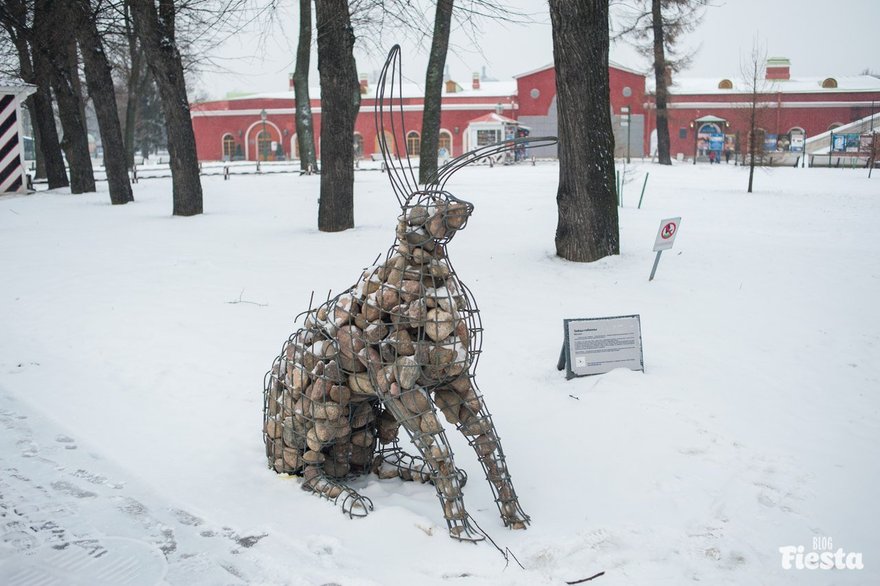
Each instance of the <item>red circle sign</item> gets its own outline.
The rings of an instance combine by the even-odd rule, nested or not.
[[[665,240],[671,238],[674,234],[677,228],[676,224],[674,222],[670,222],[664,226],[660,236]]]

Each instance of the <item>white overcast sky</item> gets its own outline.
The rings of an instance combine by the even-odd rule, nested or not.
[[[699,48],[685,76],[736,77],[740,70],[740,61],[748,57],[755,38],[766,46],[768,56],[789,57],[793,76],[833,76],[856,75],[867,68],[880,75],[880,44],[877,25],[880,20],[880,0],[712,0],[713,6],[706,9],[703,21],[686,39],[686,45]],[[260,92],[283,91],[288,88],[288,75],[293,69],[298,26],[297,0],[278,0],[277,23],[272,27],[260,26],[261,30],[245,30],[233,36],[214,52],[216,67],[201,74],[197,84],[199,97],[220,99],[228,92]],[[469,82],[473,72],[485,69],[490,77],[503,80],[550,63],[553,59],[547,0],[507,0],[506,5],[529,16],[530,23],[517,24],[483,21],[478,47],[461,31],[452,32],[454,48],[447,60],[452,77],[464,85]],[[403,73],[412,80],[423,84],[428,47],[407,46],[400,35],[388,30],[380,45],[385,49],[398,42],[405,46]],[[627,66],[646,71],[651,65],[624,44],[612,45],[611,59]],[[372,73],[380,68],[385,55],[358,50],[356,55],[359,72]],[[317,85],[316,57],[313,42],[312,85]]]

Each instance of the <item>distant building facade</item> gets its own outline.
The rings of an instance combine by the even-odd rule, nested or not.
[[[668,106],[671,153],[673,157],[680,153],[687,158],[707,159],[709,150],[715,150],[717,155],[724,155],[727,150],[742,153],[749,151],[749,106],[752,100],[753,84],[759,92],[755,143],[761,152],[803,150],[806,139],[869,116],[880,108],[880,79],[870,75],[812,77],[808,78],[792,77],[789,60],[785,58],[772,58],[767,61],[764,76],[756,84],[746,83],[739,77],[697,78],[680,77],[672,81]],[[648,81],[648,100],[646,104],[647,126],[653,130],[656,126],[656,110],[653,102],[654,78]],[[724,136],[719,147],[718,136]]]
[[[476,147],[526,133],[535,135],[556,135],[555,71],[549,65],[509,81],[485,81],[476,72],[467,88],[451,80],[445,81],[442,96],[440,147],[451,158]],[[296,136],[294,95],[292,89],[286,92],[259,94],[193,104],[191,110],[199,160],[264,160],[295,159],[299,156]],[[612,111],[619,110],[623,103],[631,104],[633,125],[630,135],[633,152],[640,156],[643,150],[644,76],[616,65],[609,68],[612,91]],[[356,120],[353,147],[357,157],[368,159],[377,157],[380,152],[374,122],[375,90],[362,75],[360,112]],[[404,83],[401,89],[406,135],[387,137],[388,145],[396,138],[401,150],[417,157],[420,149],[423,103],[423,90],[416,85]],[[316,147],[320,158],[321,105],[319,88],[310,88]],[[555,147],[533,153],[539,156],[555,156]],[[628,84],[631,89],[630,97],[624,97],[621,89]]]
[[[612,124],[615,136],[615,156],[625,156],[628,145],[631,156],[641,157],[648,149],[645,130],[646,80],[645,75],[613,62],[609,64],[609,90]],[[558,122],[555,67],[551,63],[541,68],[515,76],[517,87],[518,120],[523,124],[530,127],[533,135],[556,135]],[[538,153],[555,155],[557,150],[555,146],[542,148]]]
[[[226,100],[198,103],[191,107],[199,160],[247,160],[289,158],[299,158],[296,135],[294,94],[292,90],[284,93],[261,94]],[[468,89],[453,81],[445,82],[441,117],[440,148],[446,149],[448,156],[461,155],[476,139],[468,131],[471,122],[490,113],[516,120],[516,86],[514,82],[485,82],[475,75]],[[423,103],[423,92],[417,85],[404,83],[401,89],[405,134],[394,138],[388,133],[387,139],[389,146],[395,138],[402,154],[404,150],[417,157],[420,149]],[[374,121],[375,90],[364,77],[361,81],[361,107],[356,120],[353,147],[357,156],[368,159],[380,153]],[[321,105],[319,88],[310,88],[311,103],[316,147],[320,158]],[[484,139],[489,135],[481,134]]]
[[[442,96],[440,153],[453,158],[477,146],[518,135],[556,135],[558,124],[555,69],[552,64],[517,76],[511,81],[486,81],[475,73],[468,88],[447,79]],[[760,80],[759,136],[755,140],[765,150],[802,150],[805,139],[869,115],[880,106],[880,79],[869,75],[843,77],[791,78],[789,60],[775,57],[767,62],[765,79]],[[273,160],[298,158],[293,87],[287,92],[260,94],[194,104],[191,109],[199,160]],[[709,151],[716,151],[715,158],[747,150],[751,91],[738,77],[701,79],[684,77],[671,80],[668,113],[672,157],[707,159]],[[610,113],[615,136],[615,156],[652,156],[656,150],[656,115],[653,77],[612,62],[609,66]],[[352,145],[357,158],[376,158],[380,152],[374,122],[375,90],[363,75],[361,81],[361,109],[356,121]],[[413,83],[401,87],[405,133],[386,139],[416,157],[420,149],[423,102],[423,91]],[[310,89],[316,146],[320,158],[321,106],[319,88]],[[529,155],[556,156],[556,146],[532,150]]]

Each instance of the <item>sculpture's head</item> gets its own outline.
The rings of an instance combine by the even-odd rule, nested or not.
[[[397,235],[400,240],[415,246],[422,246],[429,242],[444,244],[465,227],[474,207],[471,203],[461,200],[450,193],[443,191],[432,190],[428,191],[419,191],[409,196],[402,207],[403,211],[399,219]]]
[[[464,228],[473,210],[473,205],[457,198],[445,190],[446,181],[459,169],[475,162],[490,162],[507,152],[529,145],[534,147],[551,145],[557,142],[556,137],[520,137],[478,147],[445,162],[420,186],[407,150],[400,151],[400,145],[406,145],[402,89],[403,79],[400,67],[400,47],[396,44],[390,51],[377,82],[374,118],[377,139],[383,159],[383,169],[387,173],[392,189],[403,211],[397,231],[398,238],[414,246],[433,249],[431,242],[442,244],[449,241],[456,232]]]

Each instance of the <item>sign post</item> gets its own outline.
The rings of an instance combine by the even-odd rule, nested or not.
[[[649,281],[653,280],[657,269],[662,251],[673,248],[675,237],[681,222],[681,217],[662,220],[656,237],[653,250],[657,252],[653,266],[649,277]]]
[[[564,342],[557,369],[566,371],[566,379],[583,376],[607,373],[616,368],[628,368],[632,370],[644,371],[644,366],[639,315],[564,320]]]

